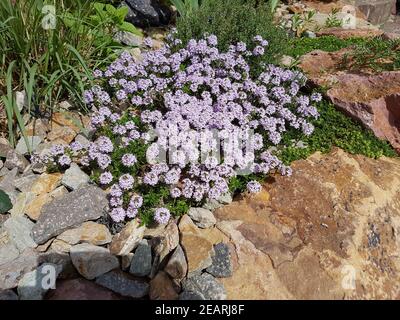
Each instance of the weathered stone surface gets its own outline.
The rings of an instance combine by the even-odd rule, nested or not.
[[[84,243],[73,246],[70,250],[70,254],[72,262],[75,267],[79,273],[87,279],[91,280],[112,270],[119,267],[119,262],[117,258],[110,253],[108,249]]]
[[[63,174],[62,181],[61,181],[63,185],[70,189],[75,190],[85,185],[89,182],[90,179],[88,175],[80,169],[78,165],[74,163],[72,163],[70,167],[66,170],[64,176]]]
[[[204,295],[199,292],[195,291],[183,291],[179,296],[179,300],[205,300],[205,299]]]
[[[173,250],[178,246],[179,242],[179,233],[178,228],[176,224],[172,219],[160,235],[151,239],[151,245],[153,248],[156,255],[158,255],[160,263],[172,250]]]
[[[95,245],[103,245],[111,242],[112,238],[107,226],[90,221],[84,223],[78,228],[68,230],[59,235],[56,239],[62,240],[72,245],[77,244],[81,242],[86,242]]]
[[[400,278],[400,266],[396,257],[399,249],[400,211],[400,164],[400,160],[383,157],[377,160],[347,154],[338,148],[326,155],[317,153],[305,160],[293,162],[293,174],[290,178],[278,176],[264,186],[271,196],[264,206],[252,206],[251,200],[245,199],[219,209],[214,213],[218,220],[217,227],[230,237],[232,243],[231,252],[233,271],[232,277],[217,279],[225,286],[229,299],[394,299],[399,296],[400,290],[397,284]],[[346,283],[342,282],[347,274]]]
[[[36,224],[33,228],[32,233],[34,239],[36,243],[41,244],[45,242],[52,237],[56,236],[69,229],[80,225],[80,224],[89,220],[96,220],[104,214],[108,205],[105,193],[100,188],[92,186],[87,186],[74,191],[60,198],[55,199],[51,202],[47,204],[42,208],[42,212]]]
[[[52,300],[117,300],[121,300],[121,298],[117,295],[111,291],[103,287],[85,279],[79,278],[80,279],[65,280],[57,281],[56,289],[51,291],[45,299]]]
[[[171,18],[171,11],[168,6],[163,5],[160,1],[148,0],[125,0],[124,3],[128,7],[129,11],[126,20],[139,27],[144,27],[166,25],[168,24]]]
[[[53,264],[46,263],[39,266],[36,270],[26,273],[21,279],[18,284],[18,295],[21,300],[42,300],[49,288],[44,287],[42,283],[46,281],[45,277],[50,275],[54,275],[56,279],[61,270],[61,266]]]
[[[0,288],[0,301],[13,300],[18,300],[18,296],[17,295],[14,291],[10,290],[1,290]]]
[[[39,176],[35,174],[30,174],[26,175],[16,179],[14,183],[16,189],[17,189],[22,192],[30,192],[33,184],[35,181]]]
[[[3,225],[3,227],[8,234],[12,243],[16,246],[17,249],[21,252],[28,248],[35,248],[37,245],[32,238],[30,234],[33,227],[34,223],[22,216],[11,216]]]
[[[114,40],[124,45],[131,46],[135,46],[137,47],[142,45],[143,41],[143,37],[136,35],[126,31],[118,31],[120,32],[116,32],[114,36]]]
[[[54,173],[50,174],[44,173],[39,176],[32,185],[30,191],[38,195],[45,193],[48,193],[54,190],[60,183],[62,176],[62,174],[58,173]]]
[[[47,132],[49,128],[48,125],[47,120],[41,119],[34,119],[25,127],[25,131],[28,136],[38,136],[43,140],[46,138]]]
[[[333,28],[328,28],[316,32],[316,35],[320,37],[321,36],[334,36],[341,39],[358,38],[374,38],[382,35],[384,31],[380,30],[368,29],[353,29]]]
[[[19,255],[19,251],[15,245],[13,243],[9,242],[5,244],[0,244],[0,267],[1,269],[1,265],[12,261],[18,257]]]
[[[39,262],[38,255],[34,250],[28,248],[17,258],[11,261],[1,265],[0,270],[0,289],[10,289],[15,288],[18,284],[19,279],[26,273],[31,271],[36,268]]]
[[[132,259],[129,272],[133,275],[135,276],[144,277],[148,275],[149,275],[152,265],[152,256],[151,247],[147,242],[146,240],[142,240],[136,249]]]
[[[396,4],[396,0],[357,0],[356,4],[358,9],[364,13],[368,21],[376,25],[384,23],[389,20],[393,8]]]
[[[232,196],[229,192],[228,192],[224,194],[217,199],[208,199],[204,205],[202,207],[208,210],[213,211],[217,208],[222,207],[223,205],[231,203],[233,201]]]
[[[215,255],[212,258],[212,265],[205,270],[215,277],[221,278],[224,277],[230,277],[232,274],[232,266],[230,257],[230,253],[228,245],[223,243],[220,243],[214,246]]]
[[[63,254],[67,254],[70,252],[72,245],[67,242],[64,241],[59,239],[54,239],[51,244],[50,247],[52,251]]]
[[[129,276],[129,275],[118,270],[114,270],[103,275],[96,279],[96,283],[117,293],[122,296],[136,298],[141,298],[147,295],[149,291],[149,284],[141,280],[135,279]]]
[[[176,292],[172,282],[167,273],[163,272],[164,271],[159,271],[157,275],[150,281],[150,285],[149,296],[151,300],[176,300],[178,297],[178,293]]]
[[[6,143],[0,143],[0,157],[5,158],[7,156],[8,152],[12,150],[12,148],[9,144],[7,140]]]
[[[211,211],[203,208],[195,208],[193,207],[189,209],[188,213],[189,217],[193,220],[196,225],[201,228],[207,228],[211,227],[216,224],[216,219]]]
[[[194,272],[202,270],[210,266],[212,263],[211,257],[214,253],[213,248],[213,243],[205,237],[200,233],[200,229],[195,226],[193,222],[187,214],[181,218],[179,225],[181,244],[186,256],[188,265],[188,271],[189,275]]]
[[[215,278],[211,275],[207,273],[198,274],[184,280],[183,283],[183,287],[184,291],[188,291],[199,292],[204,296],[206,300],[222,300],[226,299],[226,293],[224,287],[221,283],[217,282]]]
[[[29,164],[28,160],[22,155],[13,149],[8,152],[6,156],[6,160],[4,163],[4,167],[10,170],[17,168],[19,172],[23,172]]]
[[[145,226],[140,226],[140,223],[136,219],[127,223],[123,230],[119,233],[114,236],[111,243],[110,248],[111,253],[121,256],[126,255],[136,248],[143,237]]]
[[[332,88],[328,90],[327,94],[335,105],[363,124],[366,127],[372,130],[377,137],[388,140],[395,149],[400,152],[400,71],[384,72],[380,74],[368,76],[352,74],[343,75],[338,77],[339,83]]]
[[[18,173],[18,169],[16,168],[15,168],[11,170],[6,169],[7,171],[0,182],[0,189],[7,193],[7,194],[11,193],[15,191],[15,180]]]
[[[26,138],[29,145],[31,152],[36,151],[36,150],[38,146],[42,141],[43,140],[41,137],[37,136],[27,136]],[[28,147],[23,137],[21,137],[16,146],[16,151],[20,153],[21,154],[27,154],[28,152]]]
[[[27,206],[28,206],[31,201],[35,198],[35,194],[31,192],[21,192],[16,198],[15,202],[11,210],[9,211],[12,216],[21,216],[25,214]]]
[[[80,130],[80,127],[76,125],[78,122],[81,127],[85,128],[87,124],[87,119],[72,112],[57,112],[52,114],[51,124],[50,122],[51,129],[47,136],[47,138],[51,141],[61,140],[68,144],[73,141],[73,140]]]
[[[177,247],[171,256],[164,270],[166,272],[174,279],[182,279],[186,276],[188,268],[187,262],[185,256],[185,254],[181,246],[178,245]]]

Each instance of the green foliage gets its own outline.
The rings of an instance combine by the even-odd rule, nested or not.
[[[8,195],[2,190],[0,190],[0,214],[6,213],[7,212],[12,208],[12,204]]]
[[[372,132],[367,130],[347,116],[335,109],[334,105],[323,100],[318,106],[318,110],[320,114],[319,119],[314,121],[315,130],[312,135],[308,137],[293,131],[288,132],[283,136],[282,145],[289,146],[279,151],[279,157],[284,163],[289,164],[295,160],[304,159],[316,151],[327,153],[335,146],[339,147],[352,154],[361,154],[373,158],[377,158],[381,156],[395,157],[396,153],[388,142],[376,138]],[[303,141],[307,147],[302,149],[293,145],[292,139]]]
[[[200,0],[170,0],[170,2],[174,5],[178,12],[180,16],[184,16],[197,10],[200,6]]]
[[[383,39],[379,37],[374,38],[360,43],[355,46],[351,53],[344,56],[342,63],[344,68],[348,68],[352,70],[362,70],[371,69],[378,72],[385,71],[400,70],[400,39],[390,40]]]
[[[122,47],[115,43],[112,36],[116,29],[137,32],[133,26],[123,21],[127,13],[126,8],[116,9],[109,4],[105,5],[83,0],[61,0],[56,2],[54,15],[46,6],[46,2],[42,0],[20,0],[15,2],[11,0],[1,0],[0,5],[0,95],[7,111],[9,140],[14,143],[14,134],[18,126],[23,133],[15,107],[15,91],[25,90],[28,98],[28,107],[25,113],[38,115],[46,111],[52,111],[60,100],[68,98],[76,107],[85,109],[81,96],[84,89],[84,83],[92,79],[91,70],[106,64],[115,57],[114,50]],[[45,29],[42,24],[47,21],[55,22],[55,26],[45,23],[51,28]]]
[[[333,52],[341,49],[356,45],[360,45],[364,44],[367,40],[360,38],[356,38],[342,39],[332,36],[321,36],[323,37],[311,38],[294,38],[290,39],[287,54],[293,57],[298,57],[303,55],[314,50],[321,50],[329,52]]]
[[[270,42],[262,61],[256,61],[252,67],[256,72],[260,70],[260,62],[275,63],[286,52],[287,36],[283,30],[274,25],[273,18],[269,4],[262,0],[258,1],[254,0],[204,0],[198,10],[191,12],[177,19],[177,29],[178,33],[177,38],[182,39],[184,46],[191,38],[200,39],[206,33],[213,34],[218,37],[218,47],[222,50],[227,50],[230,44],[242,41],[250,45],[255,35],[260,35]]]
[[[337,12],[338,14],[339,10],[338,8],[334,8],[328,16],[326,21],[325,23],[325,27],[330,28],[340,27],[342,26],[342,22],[337,16]]]

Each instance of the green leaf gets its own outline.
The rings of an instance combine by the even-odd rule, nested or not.
[[[128,14],[129,10],[127,6],[122,6],[116,10],[115,15],[119,20],[120,23],[123,23],[125,19],[125,18]]]
[[[107,12],[111,15],[113,16],[115,15],[117,10],[114,6],[110,4],[106,4],[106,8],[105,6]]]
[[[7,212],[12,208],[12,204],[8,195],[2,190],[0,190],[0,214],[6,213]]]
[[[124,21],[119,27],[120,30],[123,31],[131,32],[132,33],[139,36],[142,36],[142,33],[133,25],[131,23],[127,22]]]

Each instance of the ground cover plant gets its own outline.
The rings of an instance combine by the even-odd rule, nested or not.
[[[50,156],[35,160],[45,162],[54,169],[65,169],[74,161],[91,171],[93,180],[110,190],[111,217],[116,223],[137,216],[146,224],[153,219],[160,223],[166,222],[171,214],[180,215],[193,203],[200,204],[207,199],[217,199],[232,188],[232,179],[239,175],[246,175],[248,192],[259,192],[262,186],[255,180],[250,180],[254,176],[263,177],[272,172],[290,175],[291,169],[268,151],[269,146],[281,144],[283,134],[290,128],[307,136],[311,135],[314,129],[309,120],[319,118],[314,103],[321,100],[321,94],[303,95],[300,90],[306,80],[300,72],[282,69],[270,64],[255,78],[247,61],[265,54],[269,43],[259,35],[254,37],[252,46],[248,46],[243,42],[232,44],[227,51],[218,51],[218,38],[214,35],[208,35],[203,39],[190,41],[181,49],[181,40],[170,36],[168,45],[161,49],[144,54],[143,61],[138,63],[126,52],[105,70],[96,70],[97,85],[85,92],[84,99],[88,105],[99,110],[92,116],[92,124],[95,129],[94,141],[86,148],[75,142],[68,147],[59,145],[53,148]],[[243,140],[250,143],[241,144]]]

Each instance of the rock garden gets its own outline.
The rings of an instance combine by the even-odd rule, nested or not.
[[[39,0],[3,0],[0,5],[0,300],[122,300],[329,299],[399,299],[400,291],[400,5],[394,0],[333,1],[249,0],[141,0],[109,1],[61,0],[56,3]]]

